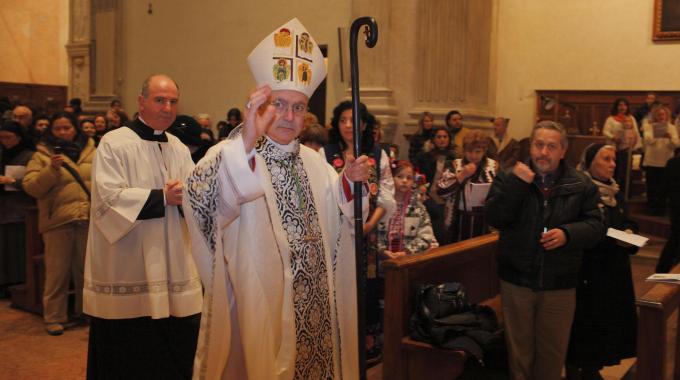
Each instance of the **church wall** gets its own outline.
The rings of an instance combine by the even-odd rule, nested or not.
[[[68,15],[69,7],[69,0],[3,0],[0,9],[0,81],[37,84],[66,85],[68,81],[68,65],[65,45],[68,39],[69,23]]]
[[[339,0],[320,1],[301,0],[291,3],[287,2],[219,0],[192,2],[180,0],[165,0],[161,2],[151,2],[153,14],[148,14],[148,2],[124,0],[122,26],[122,48],[124,52],[122,89],[124,105],[131,115],[136,109],[136,99],[141,83],[148,75],[158,72],[167,73],[179,83],[181,96],[180,112],[192,115],[201,112],[210,113],[214,125],[219,120],[225,119],[227,110],[232,107],[244,108],[248,93],[256,87],[246,63],[246,56],[261,40],[278,26],[296,16],[305,25],[319,44],[328,44],[327,118],[333,106],[344,97],[348,82],[341,83],[338,49],[338,27],[348,25],[350,16],[350,3]]]
[[[680,83],[680,71],[676,70],[680,57],[680,45],[676,43],[651,43],[654,1],[626,0],[603,0],[599,1],[577,0],[566,2],[559,0],[499,0],[497,88],[497,113],[511,118],[510,134],[517,137],[526,137],[535,121],[536,98],[533,90],[540,89],[612,90],[677,90]]]

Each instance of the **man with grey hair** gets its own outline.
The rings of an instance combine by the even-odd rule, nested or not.
[[[176,118],[179,96],[178,85],[166,75],[153,75],[145,80],[138,98],[139,117],[125,126],[109,132],[101,139],[92,167],[92,207],[85,267],[84,312],[91,316],[88,356],[88,378],[145,378],[186,379],[191,377],[202,305],[202,288],[191,253],[182,207],[184,181],[194,166],[188,149],[177,137],[165,132]]]
[[[560,124],[550,121],[541,121],[534,128],[531,134],[529,163],[518,162],[509,170],[502,172],[495,178],[486,201],[486,215],[488,223],[500,231],[497,256],[499,275],[501,282],[501,298],[512,379],[560,379],[568,345],[568,341],[575,308],[575,292],[583,249],[593,246],[606,235],[598,207],[599,196],[596,186],[584,175],[568,165],[563,159],[567,149],[567,138],[565,130]]]

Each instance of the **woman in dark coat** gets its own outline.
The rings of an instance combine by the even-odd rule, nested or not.
[[[0,298],[9,295],[5,288],[10,285],[24,282],[25,272],[25,227],[24,223],[26,208],[35,205],[35,200],[23,191],[23,173],[34,152],[32,141],[23,131],[19,123],[12,121],[6,121],[0,127]]]
[[[584,252],[583,260],[577,288],[575,317],[573,322],[566,364],[567,364],[567,379],[602,379],[598,372],[602,367],[619,364],[622,359],[634,357],[636,352],[637,319],[635,305],[635,299],[629,255],[637,253],[637,248],[606,236],[596,247]],[[593,144],[585,150],[581,169],[589,176],[598,187],[601,201],[599,205],[603,213],[605,226],[629,232],[637,232],[637,224],[627,219],[622,194],[613,178],[616,165],[616,148],[609,145]]]
[[[417,170],[426,177],[426,182],[430,184],[427,199],[423,202],[430,216],[434,233],[437,239],[445,239],[446,233],[446,229],[444,225],[444,206],[446,201],[436,194],[436,185],[444,170],[447,164],[456,158],[455,146],[449,130],[442,126],[432,128],[432,135],[431,144],[433,148],[426,152],[419,153],[413,163]]]
[[[440,170],[443,171],[443,164],[456,158],[455,146],[449,131],[444,127],[435,127],[432,130],[431,144],[433,148],[428,151],[419,153],[412,164],[425,176],[428,183],[433,183],[435,175],[437,171],[437,165],[440,165]]]

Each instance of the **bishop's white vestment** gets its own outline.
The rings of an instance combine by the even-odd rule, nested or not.
[[[184,207],[192,239],[192,251],[205,288],[205,299],[194,369],[194,379],[244,379],[257,380],[315,378],[353,379],[358,375],[356,286],[352,220],[353,210],[349,181],[342,179],[318,153],[295,141],[283,147],[264,137],[252,152],[246,153],[241,136],[217,144],[199,163],[188,179]]]

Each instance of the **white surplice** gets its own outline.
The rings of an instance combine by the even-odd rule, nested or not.
[[[258,153],[249,161],[241,136],[221,142],[211,149],[188,179],[184,207],[192,238],[192,251],[205,288],[205,299],[194,369],[194,379],[248,379],[253,380],[292,379],[295,371],[296,339],[290,248],[278,211],[270,174],[262,156]],[[352,379],[358,375],[356,282],[352,215],[354,206],[333,168],[316,151],[300,145],[300,154],[317,210],[328,271],[326,279],[331,297],[335,374],[341,374],[343,379]],[[369,206],[364,195],[364,216]]]
[[[136,220],[152,189],[163,189],[166,182],[172,179],[184,180],[193,168],[189,150],[175,137],[166,133],[168,142],[144,140],[130,128],[122,127],[106,134],[99,144],[92,171],[92,196],[91,217],[85,267],[84,310],[86,314],[105,319],[118,319],[148,316],[153,318],[182,317],[200,313],[202,308],[202,291],[199,277],[191,255],[187,226],[177,206],[165,206],[165,217],[142,220]]]

